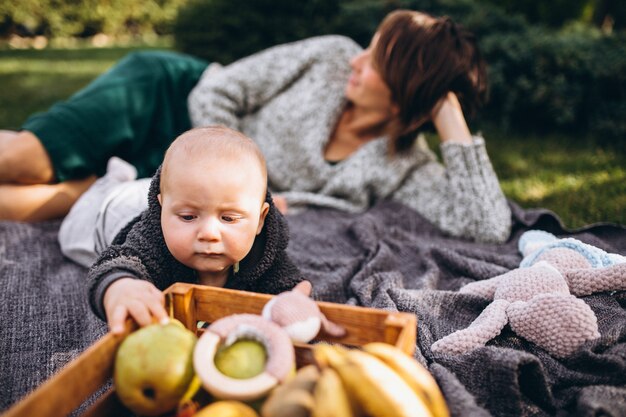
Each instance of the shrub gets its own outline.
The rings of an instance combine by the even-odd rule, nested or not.
[[[579,19],[583,14],[585,8],[589,6],[590,0],[552,0],[548,1],[526,0],[486,0],[503,8],[506,12],[522,14],[530,21],[536,23],[540,23],[554,27],[559,27],[569,21]]]
[[[176,10],[187,0],[109,0],[105,2],[98,0],[20,0],[0,2],[0,36],[6,36],[16,32],[23,35],[43,35],[49,37],[88,36],[101,32],[111,35],[129,34],[138,35],[149,33],[171,33],[170,27],[176,16]]]
[[[578,33],[571,34],[537,29],[532,29],[521,33],[501,35],[496,33],[482,38],[481,43],[489,64],[491,90],[488,117],[504,127],[513,127],[518,130],[543,132],[558,131],[569,133],[592,133],[607,141],[620,140],[622,144],[626,142],[626,37],[621,35],[595,37]]]
[[[175,44],[179,50],[213,61],[225,64],[271,46],[317,35],[332,33],[334,20],[337,15],[337,3],[333,0],[312,0],[300,2],[289,0],[241,0],[236,2],[228,0],[193,0],[180,10],[174,26]]]

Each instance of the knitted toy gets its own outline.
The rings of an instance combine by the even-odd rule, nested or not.
[[[342,337],[345,333],[345,329],[338,325],[329,321],[319,309],[317,305],[310,297],[312,287],[310,281],[303,281],[295,286],[293,290],[281,293],[272,298],[263,308],[262,315],[266,319],[274,322],[283,328],[294,342],[306,343],[313,339],[319,332],[322,327],[327,334],[336,337]]]
[[[626,257],[610,253],[572,238],[559,239],[547,232],[532,230],[524,233],[518,242],[519,249],[524,257],[519,268],[493,278],[468,284],[460,289],[459,293],[476,295],[493,300],[468,328],[457,331],[432,344],[432,352],[452,354],[462,354],[482,346],[488,341],[498,335],[507,323],[514,332],[544,349],[555,357],[563,358],[575,352],[583,343],[600,337],[595,314],[585,302],[577,297],[604,291],[626,290]]]

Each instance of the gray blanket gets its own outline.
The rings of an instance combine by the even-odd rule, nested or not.
[[[545,415],[626,416],[626,292],[596,294],[583,298],[597,315],[601,339],[586,344],[574,357],[558,361],[536,346],[516,336],[508,327],[485,347],[461,356],[434,355],[430,349],[432,342],[472,322],[489,302],[474,297],[461,295],[455,292],[465,283],[498,275],[518,266],[521,259],[516,246],[520,234],[527,229],[542,229],[561,236],[572,236],[610,252],[626,254],[626,229],[613,225],[596,225],[574,232],[565,230],[555,215],[545,210],[522,210],[513,204],[514,228],[510,241],[503,245],[478,244],[442,236],[435,228],[410,209],[395,203],[383,203],[362,214],[348,214],[331,210],[312,210],[288,217],[292,238],[289,253],[314,285],[317,297],[325,300],[415,313],[418,318],[417,359],[428,366],[441,386],[453,416],[541,416]],[[0,276],[4,283],[0,308],[0,410],[4,409],[40,383],[103,334],[106,328],[88,311],[84,269],[62,258],[56,240],[58,221],[34,225],[0,222]]]

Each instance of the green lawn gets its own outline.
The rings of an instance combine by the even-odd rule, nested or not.
[[[485,135],[489,152],[495,169],[498,174],[504,193],[523,207],[545,207],[557,213],[567,227],[576,228],[590,223],[601,222],[611,222],[626,225],[626,155],[590,143],[578,144],[566,137],[555,135],[541,137],[533,136],[506,135],[500,132],[486,130]]]
[[[485,128],[484,132],[490,156],[500,179],[505,194],[524,207],[544,207],[553,210],[560,216],[567,227],[573,228],[596,222],[610,222],[626,224],[626,155],[593,144],[593,140],[587,140],[584,144],[562,136],[524,136],[506,133],[494,128]],[[0,50],[0,129],[17,129],[30,113],[44,110],[57,100],[67,98],[136,47],[98,48],[28,50]]]

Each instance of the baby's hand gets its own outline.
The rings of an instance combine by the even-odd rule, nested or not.
[[[141,326],[146,326],[153,323],[153,318],[162,323],[166,323],[169,319],[164,307],[164,295],[150,282],[138,279],[130,278],[123,278],[116,281],[108,287],[105,293],[104,300],[104,306],[106,315],[110,330],[114,334],[121,334],[124,330],[124,323],[127,317],[131,316]]]

